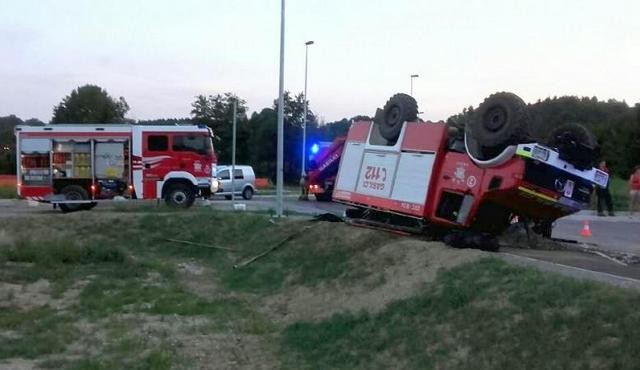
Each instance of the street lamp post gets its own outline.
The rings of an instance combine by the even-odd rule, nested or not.
[[[285,0],[281,0],[281,14],[280,37],[280,48],[279,71],[279,92],[277,118],[277,170],[276,183],[276,216],[280,219],[283,215],[283,144],[284,122],[284,49],[285,39],[284,35],[285,31]]]
[[[303,127],[302,140],[302,162],[301,177],[305,175],[306,171],[306,136],[307,114],[308,105],[307,90],[308,64],[308,49],[309,45],[313,45],[315,41],[307,41],[305,44],[305,72],[304,95],[304,111],[302,129]]]
[[[412,74],[410,77],[411,84],[410,91],[410,95],[413,96],[413,80],[414,78],[418,78],[420,76],[417,74]]]

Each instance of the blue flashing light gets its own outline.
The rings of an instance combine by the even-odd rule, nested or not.
[[[318,153],[319,149],[319,145],[316,143],[315,143],[311,146],[310,150],[312,155],[313,154],[314,155]]]

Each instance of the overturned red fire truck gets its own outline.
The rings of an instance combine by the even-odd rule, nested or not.
[[[353,122],[346,139],[333,192],[333,200],[353,206],[346,214],[353,220],[408,231],[432,231],[470,230],[495,235],[505,230],[516,215],[531,222],[534,231],[550,238],[553,221],[561,217],[576,212],[588,206],[594,186],[607,186],[608,174],[593,167],[598,154],[596,141],[582,126],[570,124],[557,128],[545,138],[535,138],[531,133],[532,122],[525,103],[512,93],[497,93],[486,99],[478,108],[463,133],[440,122],[422,122],[417,119],[417,104],[413,98],[404,94],[394,95],[383,108],[378,110],[373,121]]]
[[[207,197],[218,190],[215,178],[216,160],[211,140],[212,132],[208,127],[197,125],[152,126],[122,124],[55,124],[57,125],[33,126],[20,125],[16,127],[17,172],[18,196],[25,199],[56,204],[65,212],[92,209],[98,202],[116,199],[164,199],[170,206],[187,207],[192,205],[197,196]]]

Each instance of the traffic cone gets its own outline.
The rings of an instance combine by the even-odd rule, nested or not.
[[[592,233],[590,229],[588,220],[586,220],[585,219],[584,224],[582,231],[580,233],[581,236],[587,238],[592,236]]]

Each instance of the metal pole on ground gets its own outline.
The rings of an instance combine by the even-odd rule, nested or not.
[[[281,0],[281,14],[280,37],[280,49],[279,72],[279,93],[277,117],[277,150],[276,203],[276,216],[280,218],[283,216],[283,144],[284,122],[284,47],[285,39],[284,35],[285,29],[285,0]]]
[[[232,158],[231,175],[230,173],[231,179],[231,191],[232,209],[236,210],[235,209],[235,175],[236,153],[236,132],[237,110],[237,98],[233,101],[232,137]]]

